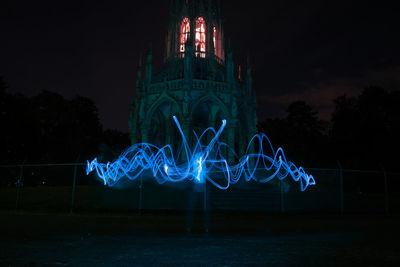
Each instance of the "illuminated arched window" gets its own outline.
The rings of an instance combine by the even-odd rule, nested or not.
[[[215,25],[213,28],[213,38],[214,50],[214,54],[217,55],[217,39],[216,41],[217,35],[217,31]]]
[[[196,56],[205,57],[206,47],[206,29],[205,20],[201,17],[199,17],[196,21],[196,25],[195,42],[195,46]]]
[[[180,52],[185,52],[185,45],[188,39],[190,32],[190,21],[188,18],[184,18],[181,25],[180,32]]]

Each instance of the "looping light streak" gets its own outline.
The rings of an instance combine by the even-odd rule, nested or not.
[[[145,170],[151,170],[157,182],[161,184],[168,182],[176,183],[186,181],[192,181],[196,183],[207,181],[219,189],[226,190],[232,185],[238,183],[242,176],[248,182],[252,180],[261,183],[266,183],[275,178],[282,180],[290,176],[294,181],[299,182],[302,192],[310,185],[316,185],[313,176],[306,173],[303,167],[297,167],[292,162],[287,161],[283,149],[279,148],[275,151],[266,134],[258,134],[253,137],[248,145],[244,156],[240,157],[225,143],[218,140],[226,125],[226,120],[222,120],[222,125],[218,131],[211,127],[205,130],[199,137],[193,132],[197,141],[193,150],[191,150],[177,118],[173,117],[181,135],[184,153],[178,153],[175,158],[171,144],[160,148],[154,145],[147,143],[136,144],[124,151],[117,160],[106,164],[98,163],[97,158],[87,164],[86,174],[96,171],[97,175],[103,180],[105,185],[113,186],[123,177],[133,180],[137,179]],[[227,159],[222,154],[231,153],[236,163],[230,165]],[[210,133],[214,136],[208,144],[204,145],[206,137]],[[257,153],[251,152],[251,147],[257,147]],[[178,163],[178,158],[183,158],[182,163]]]

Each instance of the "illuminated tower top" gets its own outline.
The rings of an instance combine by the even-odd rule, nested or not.
[[[171,116],[174,115],[182,121],[182,130],[189,139],[188,143],[195,142],[195,138],[191,134],[193,130],[199,133],[210,127],[219,128],[222,120],[227,120],[226,135],[222,136],[225,142],[242,154],[246,151],[247,142],[257,130],[256,100],[252,84],[252,72],[249,60],[247,64],[247,75],[242,75],[241,67],[235,68],[230,42],[225,46],[225,40],[223,29],[219,0],[171,0],[170,16],[165,41],[165,53],[164,62],[154,71],[153,66],[153,58],[152,47],[150,45],[146,58],[140,61],[137,74],[136,93],[131,105],[130,131],[132,143],[147,142],[162,146],[166,144],[179,145],[181,138],[179,134],[171,123]]]
[[[173,58],[184,58],[188,51],[193,51],[195,57],[206,58],[211,57],[215,57],[217,61],[224,62],[225,58],[225,54],[223,32],[222,23],[220,13],[220,4],[212,0],[173,0],[171,6],[170,19],[166,43],[166,60]]]

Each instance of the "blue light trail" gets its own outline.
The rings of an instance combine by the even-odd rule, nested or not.
[[[218,131],[211,127],[205,130],[200,136],[194,135],[197,141],[192,151],[189,146],[180,124],[175,115],[173,118],[181,134],[184,154],[179,153],[175,158],[171,144],[160,148],[154,145],[147,143],[136,144],[124,151],[117,160],[106,164],[98,163],[97,158],[87,164],[86,174],[96,171],[97,175],[103,180],[105,185],[113,186],[123,177],[133,180],[137,179],[145,170],[151,170],[156,181],[160,184],[168,182],[176,183],[186,181],[200,182],[207,181],[220,189],[225,190],[234,184],[238,183],[241,178],[248,182],[252,180],[261,183],[266,183],[275,178],[282,180],[290,176],[294,181],[299,182],[302,192],[310,185],[316,185],[313,176],[306,173],[303,167],[297,167],[292,162],[287,161],[283,149],[279,148],[275,151],[266,134],[257,134],[253,137],[248,145],[244,156],[239,157],[233,149],[219,139],[226,125],[226,120],[222,120],[222,125]],[[230,165],[223,155],[225,153],[232,153],[236,163]],[[204,145],[206,137],[211,132],[213,137],[208,144]],[[251,152],[251,147],[257,147],[257,153]],[[184,157],[183,163],[178,163],[177,159]]]

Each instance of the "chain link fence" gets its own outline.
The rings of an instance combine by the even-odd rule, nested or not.
[[[41,210],[63,212],[81,211],[132,210],[186,210],[188,196],[191,192],[191,183],[170,184],[158,185],[148,172],[134,182],[124,178],[115,186],[111,188],[103,185],[102,181],[93,174],[86,175],[86,165],[81,163],[69,164],[28,164],[0,166],[0,210]],[[321,212],[330,213],[398,213],[400,206],[400,173],[385,172],[384,168],[378,171],[339,169],[306,169],[315,177],[317,184],[313,186],[309,186],[305,192],[301,192],[299,183],[294,181],[289,177],[282,181],[275,179],[265,184],[243,182],[232,186],[226,192],[207,185],[211,210],[248,211],[283,213]]]

